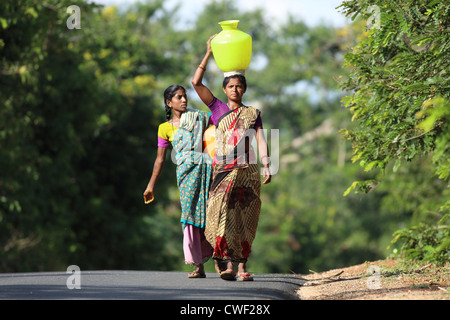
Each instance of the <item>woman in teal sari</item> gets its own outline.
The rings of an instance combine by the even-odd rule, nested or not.
[[[160,124],[158,131],[158,148],[157,157],[155,161],[152,176],[144,193],[144,200],[148,203],[153,201],[155,184],[161,172],[168,147],[172,144],[175,154],[177,182],[180,192],[181,209],[182,209],[180,222],[182,223],[184,236],[183,247],[185,258],[185,263],[195,265],[197,269],[187,275],[191,278],[202,278],[206,277],[203,262],[212,255],[212,247],[205,238],[204,233],[206,222],[206,206],[211,177],[211,168],[212,160],[208,154],[203,152],[203,136],[205,131],[210,123],[210,114],[206,112],[188,108],[186,92],[182,86],[174,85],[166,89],[164,96],[167,122]]]

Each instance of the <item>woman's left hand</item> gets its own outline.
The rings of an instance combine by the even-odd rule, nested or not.
[[[146,189],[143,195],[144,196],[144,200],[145,204],[148,204],[154,201],[154,191],[149,189]]]

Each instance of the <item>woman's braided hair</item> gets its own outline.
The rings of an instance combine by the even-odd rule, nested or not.
[[[186,92],[185,88],[183,86],[177,85],[171,85],[165,90],[164,95],[164,101],[166,116],[166,120],[169,121],[172,115],[172,108],[167,105],[167,100],[171,101],[172,99],[175,95],[178,90],[181,89],[185,92]]]

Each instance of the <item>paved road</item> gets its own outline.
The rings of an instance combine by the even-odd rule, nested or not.
[[[79,281],[70,281],[69,285],[80,284],[80,289],[68,289],[67,282],[69,278],[74,276],[65,272],[16,273],[6,273],[0,274],[0,299],[28,300],[32,299],[69,300],[112,300],[116,299],[125,300],[293,300],[298,298],[295,292],[302,283],[302,279],[293,275],[271,274],[255,274],[253,282],[229,281],[223,281],[216,273],[207,273],[207,279],[188,279],[186,272],[131,271],[81,271]]]

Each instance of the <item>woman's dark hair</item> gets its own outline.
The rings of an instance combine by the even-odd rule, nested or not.
[[[181,89],[186,93],[186,91],[184,87],[179,85],[170,85],[164,92],[164,102],[166,114],[166,120],[169,121],[171,117],[172,113],[172,109],[167,105],[167,100],[171,101],[172,99],[175,95],[178,90]]]
[[[238,78],[238,79],[244,87],[245,91],[247,89],[247,85],[245,76],[238,74],[233,75],[228,77],[225,77],[223,81],[223,88],[227,88],[226,87],[230,80],[234,78]]]

